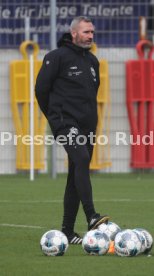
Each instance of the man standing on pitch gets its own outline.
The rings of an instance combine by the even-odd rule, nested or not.
[[[70,26],[70,33],[64,34],[58,44],[58,49],[49,52],[45,57],[36,81],[36,97],[40,107],[47,119],[53,133],[56,139],[59,135],[63,135],[68,140],[63,145],[68,155],[69,165],[67,181],[64,198],[64,213],[62,225],[62,230],[66,235],[70,244],[80,244],[83,240],[78,234],[74,232],[74,226],[79,207],[81,201],[88,225],[88,230],[97,228],[99,224],[107,222],[109,218],[106,214],[102,216],[95,211],[92,195],[92,188],[90,180],[89,164],[92,156],[93,146],[90,142],[89,133],[95,134],[97,122],[97,93],[99,85],[99,64],[97,58],[89,51],[93,43],[94,27],[90,19],[86,17],[80,16],[74,18]],[[81,136],[86,139],[77,139]]]

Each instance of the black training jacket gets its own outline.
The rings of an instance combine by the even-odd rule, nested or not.
[[[71,34],[65,34],[58,44],[58,49],[52,51],[45,55],[41,69],[37,77],[35,89],[38,103],[42,111],[48,120],[49,123],[54,134],[60,129],[69,126],[77,126],[82,129],[91,130],[95,130],[97,122],[97,107],[96,98],[99,85],[99,63],[96,57],[89,51],[75,45],[71,41]]]

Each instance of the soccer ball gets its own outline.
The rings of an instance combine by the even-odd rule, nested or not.
[[[141,251],[141,242],[138,236],[133,230],[127,229],[118,233],[115,238],[115,253],[120,256],[134,256],[138,255]]]
[[[107,235],[101,231],[97,229],[96,229],[88,232],[84,235],[82,243],[82,248],[83,246],[84,251],[90,255],[102,255],[106,254],[109,248],[110,241]]]
[[[142,252],[146,254],[150,251],[153,245],[153,238],[151,234],[146,230],[142,228],[136,228],[138,229],[134,229],[134,231],[137,231],[140,236],[141,240],[145,239],[144,246],[143,245],[143,250]]]
[[[138,235],[138,236],[141,242],[141,253],[144,253],[147,247],[147,242],[145,236],[141,230],[142,229],[137,228],[132,230]]]
[[[41,238],[40,243],[41,249],[44,254],[48,256],[62,256],[66,251],[68,247],[68,242],[67,238],[64,233],[60,232],[62,231],[54,230],[50,230],[43,234],[43,235]]]
[[[103,223],[102,224],[98,226],[98,229],[104,233],[109,237],[110,241],[114,241],[116,234],[121,231],[121,229],[116,223],[112,222],[109,221],[107,224]]]

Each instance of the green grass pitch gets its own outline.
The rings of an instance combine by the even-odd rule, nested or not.
[[[48,176],[43,176],[37,175],[34,182],[30,182],[28,176],[21,175],[19,176],[0,176],[0,276],[12,276],[51,275],[55,276],[59,275],[74,276],[78,275],[89,276],[101,275],[106,276],[110,275],[123,276],[150,276],[154,275],[154,247],[151,252],[151,258],[144,255],[133,257],[120,257],[111,255],[99,256],[89,256],[85,253],[80,245],[74,246],[70,246],[64,256],[60,257],[47,257],[43,255],[38,244],[43,233],[51,229],[60,229],[63,211],[63,197],[66,179],[66,175],[60,176],[54,181]],[[103,214],[106,213],[112,216],[110,220],[117,223],[122,229],[140,227],[145,228],[154,236],[154,173],[144,174],[139,173],[137,174],[94,174],[91,176],[95,206],[97,211]],[[87,226],[84,214],[80,207],[75,230],[82,235],[86,232]]]

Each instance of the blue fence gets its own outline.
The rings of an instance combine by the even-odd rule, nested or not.
[[[75,16],[82,15],[89,16],[93,21],[96,27],[95,42],[102,47],[127,47],[125,46],[133,47],[138,40],[138,36],[139,16],[146,16],[152,23],[152,7],[149,0],[135,0],[137,1],[123,0],[100,0],[80,1],[82,0],[71,1],[57,0],[57,6],[56,10],[57,16],[57,40],[64,32],[68,31],[70,22]],[[37,40],[41,48],[49,49],[49,44],[50,26],[50,0],[32,0],[34,1],[18,0],[7,1],[0,0],[0,48],[17,48],[24,39],[25,41],[25,18],[30,17],[30,38]]]

